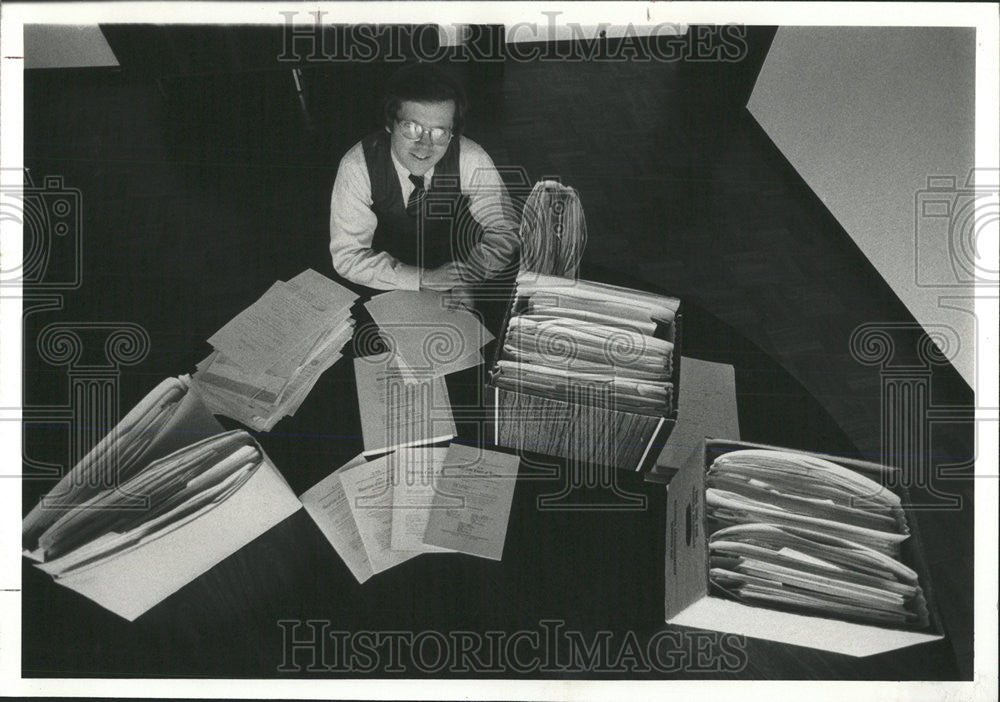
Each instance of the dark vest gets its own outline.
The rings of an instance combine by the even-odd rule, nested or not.
[[[405,264],[429,268],[433,268],[453,260],[462,260],[466,251],[481,239],[482,230],[469,211],[468,197],[461,193],[459,161],[460,138],[454,138],[440,161],[436,164],[431,184],[426,193],[421,213],[415,216],[407,215],[398,176],[391,157],[390,133],[382,130],[363,139],[362,144],[372,190],[372,208],[378,220],[372,243],[372,250],[388,253]]]

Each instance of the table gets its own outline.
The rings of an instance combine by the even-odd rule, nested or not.
[[[703,678],[954,679],[958,674],[948,641],[935,642],[862,660],[730,635],[663,625],[665,486],[626,471],[610,471],[594,484],[560,460],[525,455],[514,495],[503,560],[495,562],[458,554],[423,554],[359,585],[303,509],[130,624],[52,581],[25,562],[23,576],[23,674],[27,677],[153,676],[180,677],[381,677],[653,679]],[[326,373],[296,415],[257,437],[298,495],[361,451],[360,422],[350,359],[344,359]],[[812,449],[837,451],[848,443],[830,426],[825,437],[813,433],[813,423],[823,418],[817,405],[806,413],[782,395],[756,392],[747,373],[758,374],[769,361],[705,311],[685,308],[685,353],[699,354],[725,336],[729,355],[714,353],[715,361],[734,361],[742,439],[793,446],[816,441]],[[489,398],[483,392],[484,366],[447,377],[460,442],[488,442]],[[795,382],[769,374],[770,387],[787,391]]]

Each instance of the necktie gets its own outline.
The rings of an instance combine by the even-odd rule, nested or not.
[[[407,201],[406,210],[407,215],[412,216],[417,215],[420,209],[421,202],[425,193],[424,180],[423,176],[419,176],[411,174],[408,177],[413,184],[414,188]]]

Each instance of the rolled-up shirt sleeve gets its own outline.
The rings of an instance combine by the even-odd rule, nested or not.
[[[483,234],[478,244],[471,248],[465,260],[467,272],[473,282],[489,279],[511,270],[519,249],[519,220],[503,182],[491,158],[481,146],[462,136],[460,169],[462,191],[468,196],[470,213],[483,229]]]
[[[330,250],[334,270],[347,280],[376,289],[385,290],[397,289],[419,290],[420,269],[403,263],[386,252],[375,252],[371,247],[378,220],[372,209],[371,186],[360,142],[347,152],[340,162],[331,197],[330,224]]]

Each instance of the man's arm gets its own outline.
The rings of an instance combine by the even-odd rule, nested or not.
[[[495,277],[511,268],[519,250],[519,221],[503,182],[490,157],[477,143],[463,137],[461,145],[461,189],[469,198],[470,213],[483,229],[483,234],[479,243],[471,248],[463,269],[469,282],[477,282]]]
[[[361,144],[356,144],[341,160],[331,197],[330,228],[330,251],[334,268],[338,274],[350,281],[373,288],[383,290],[397,289],[416,290],[420,289],[420,268],[404,264],[385,252],[375,252],[371,246],[378,220],[371,208],[371,187]]]

